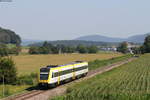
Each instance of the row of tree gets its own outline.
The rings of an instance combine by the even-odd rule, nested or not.
[[[8,48],[8,46],[4,44],[0,44],[0,55],[1,57],[6,56],[10,55],[8,54],[13,54],[18,55],[21,50],[21,47],[19,46],[14,47],[10,48]]]
[[[98,50],[97,46],[91,45],[93,46],[89,46],[79,45],[75,47],[72,46],[58,45],[55,46],[47,42],[44,42],[42,46],[38,47],[37,46],[35,47],[30,47],[29,52],[29,54],[51,54],[66,53],[76,53],[74,52],[83,53],[97,53],[98,51]]]

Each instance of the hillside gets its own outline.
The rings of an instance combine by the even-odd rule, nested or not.
[[[21,39],[19,35],[18,35],[14,32],[10,30],[2,28],[0,28],[0,43],[10,44],[8,43],[16,44],[20,44],[21,43]]]
[[[132,42],[139,43],[143,43],[146,36],[149,35],[150,35],[150,33],[146,33],[148,34],[138,35],[132,36],[126,39],[127,41]]]
[[[79,40],[92,41],[96,41],[111,42],[121,42],[125,41],[137,43],[143,43],[146,36],[150,34],[150,33],[146,33],[148,34],[136,35],[126,38],[114,38],[100,35],[91,35],[79,37],[74,40]]]
[[[146,33],[148,34],[136,35],[126,38],[120,38],[110,37],[99,35],[92,35],[82,36],[77,38],[73,40],[64,40],[48,41],[52,44],[55,45],[60,44],[67,45],[71,45],[75,46],[79,44],[89,45],[93,44],[99,46],[110,46],[115,45],[115,46],[119,44],[121,42],[126,41],[140,44],[144,42],[145,37],[150,34],[150,33]],[[43,42],[43,40],[35,40],[27,39],[23,39],[22,44],[23,45],[32,45],[41,46]]]
[[[114,38],[100,35],[89,35],[85,36],[82,36],[75,39],[75,40],[79,40],[92,41],[97,41],[110,42],[119,42],[124,41],[124,39],[118,38]]]

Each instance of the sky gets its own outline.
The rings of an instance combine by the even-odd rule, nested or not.
[[[112,37],[119,37],[123,38],[134,35],[139,34],[144,34],[150,32],[150,11],[149,13],[150,8],[149,3],[150,5],[150,0],[12,0],[12,2],[0,2],[0,27],[13,30],[23,38],[27,39],[42,40],[68,40],[87,35],[92,35],[96,34],[101,35]],[[2,0],[0,1],[6,1]]]

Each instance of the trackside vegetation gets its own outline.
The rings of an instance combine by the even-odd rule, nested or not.
[[[112,70],[96,76],[90,79],[85,80],[79,83],[75,83],[68,87],[66,95],[54,98],[53,100],[150,100],[150,72],[149,74],[150,68],[150,63],[149,58],[150,60],[150,54],[146,54],[141,56],[140,55],[139,59],[134,60],[134,61],[127,64],[121,66]]]
[[[38,74],[34,73],[29,74],[31,75],[17,76],[17,70],[15,66],[15,64],[11,58],[12,57],[4,57],[6,58],[2,57],[4,58],[0,58],[0,98],[3,97],[8,96],[12,94],[18,92],[23,90],[21,89],[25,89],[30,86],[37,85],[38,82],[37,81]]]
[[[127,55],[122,56],[109,59],[105,60],[99,60],[99,59],[92,61],[89,62],[89,70],[93,70],[97,68],[103,67],[117,62],[125,60],[133,56],[130,54],[129,54]]]
[[[15,65],[15,64],[12,59],[8,57],[9,58],[0,58],[0,83],[3,83],[4,82],[8,84],[14,84],[12,83],[16,82],[17,78],[17,71]]]

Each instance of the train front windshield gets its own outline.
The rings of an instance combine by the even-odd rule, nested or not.
[[[49,73],[50,69],[46,68],[41,68],[40,71],[40,80],[48,80]]]

